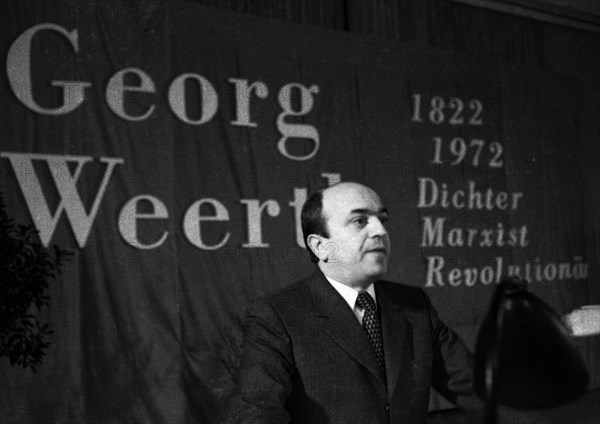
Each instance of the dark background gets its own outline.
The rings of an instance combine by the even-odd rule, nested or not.
[[[62,37],[49,31],[39,34],[32,47],[32,76],[36,99],[48,107],[61,103],[50,80],[83,80],[91,82],[84,103],[69,115],[55,116],[36,114],[19,103],[3,74],[0,89],[1,152],[91,156],[95,160],[86,165],[77,188],[88,211],[104,171],[100,156],[125,159],[112,176],[85,246],[78,247],[66,216],[60,219],[51,242],[74,251],[74,257],[51,287],[52,305],[42,313],[55,332],[45,363],[36,374],[0,363],[0,421],[10,423],[217,422],[234,386],[240,339],[240,318],[248,300],[284,286],[313,270],[304,251],[294,244],[293,189],[313,190],[324,186],[323,172],[339,172],[343,180],[361,180],[376,189],[390,208],[393,251],[389,279],[424,287],[427,256],[440,253],[453,266],[484,266],[499,256],[512,263],[558,263],[578,257],[589,266],[588,278],[532,282],[530,289],[563,315],[584,304],[599,303],[599,158],[600,45],[598,33],[450,2],[432,1],[260,2],[7,2],[0,7],[1,52],[4,59],[14,38],[33,25],[50,22],[79,32],[79,51],[76,55]],[[311,112],[295,122],[315,125],[322,137],[318,154],[309,161],[290,161],[277,153],[277,91],[289,82],[320,86]],[[497,223],[529,227],[531,246],[521,249],[420,248],[422,216],[446,216],[458,226],[483,227]],[[509,213],[416,209],[418,177],[430,177],[458,188],[470,180],[493,189],[525,192],[520,208]],[[493,289],[493,285],[426,288],[441,316],[472,345]],[[186,72],[200,73],[216,87],[220,105],[214,119],[200,127],[182,123],[168,108],[167,90],[174,77]],[[503,143],[505,164],[502,169],[438,166],[430,163],[433,136],[493,139]],[[411,123],[411,94],[482,99],[485,125],[476,128]],[[126,103],[132,114],[155,104],[153,116],[141,123],[128,122],[116,116],[105,103],[105,84],[115,72],[129,66],[144,70],[154,81],[156,94],[133,94]],[[142,193],[158,197],[169,211],[168,219],[140,222],[138,232],[149,243],[168,230],[167,242],[153,250],[134,249],[120,237],[117,221],[120,210],[129,199]],[[219,199],[231,214],[229,222],[206,224],[205,241],[214,243],[230,232],[228,244],[216,252],[201,251],[185,238],[182,221],[192,202],[204,198]],[[229,77],[263,81],[269,88],[269,98],[252,102],[253,128],[231,126],[234,105]],[[262,217],[262,238],[269,248],[243,248],[248,236],[246,210],[240,199],[275,200],[281,206],[278,217]],[[33,222],[14,170],[3,157],[0,168],[10,214],[21,222]],[[578,341],[592,377],[592,389],[600,384],[598,340],[591,338]],[[59,200],[46,164],[38,161],[35,168],[52,211]],[[189,96],[190,114],[202,100]],[[300,141],[294,148],[301,152],[308,147]]]

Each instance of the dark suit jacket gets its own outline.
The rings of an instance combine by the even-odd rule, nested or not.
[[[239,394],[229,410],[227,422],[260,424],[275,423],[330,424],[375,423],[426,423],[430,389],[432,385],[445,396],[470,393],[472,376],[471,356],[461,341],[439,319],[429,300],[422,289],[385,281],[376,281],[375,288],[384,338],[386,377],[378,366],[374,352],[360,324],[346,302],[318,270],[311,277],[293,284],[281,291],[255,301],[246,311],[243,349],[239,374]]]

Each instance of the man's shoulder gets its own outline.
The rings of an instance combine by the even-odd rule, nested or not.
[[[375,282],[376,292],[378,296],[382,295],[389,299],[407,306],[424,307],[429,303],[428,298],[425,292],[422,288],[401,283],[385,280],[379,280]]]
[[[402,283],[385,280],[378,280],[374,283],[376,287],[386,291],[390,291],[402,293],[412,295],[423,296],[424,294],[423,290],[419,287],[409,285]]]
[[[268,303],[278,303],[283,302],[287,303],[291,299],[297,299],[310,296],[311,290],[311,286],[319,276],[314,274],[306,278],[297,281],[257,299],[259,301],[264,301]],[[423,299],[426,295],[422,288],[396,282],[385,280],[378,280],[374,283],[378,290],[388,293],[410,298]],[[323,277],[323,282],[327,281]]]
[[[276,310],[285,309],[306,305],[310,298],[310,283],[313,277],[308,277],[301,280],[297,281],[275,291],[255,299],[250,304],[254,306],[263,306],[267,305]]]

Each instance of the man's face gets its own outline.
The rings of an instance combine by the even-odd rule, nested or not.
[[[323,215],[330,238],[322,238],[320,258],[328,260],[320,262],[321,269],[328,277],[354,287],[365,287],[386,273],[390,247],[389,235],[385,227],[387,220],[387,211],[383,206],[379,197],[374,191],[365,186],[354,183],[342,183],[323,191]]]

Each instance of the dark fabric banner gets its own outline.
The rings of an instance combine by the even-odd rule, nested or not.
[[[235,384],[241,337],[241,316],[250,299],[279,289],[313,272],[300,234],[299,211],[309,192],[339,181],[360,181],[378,191],[389,210],[392,253],[388,279],[424,288],[442,317],[472,345],[496,284],[507,275],[519,275],[530,281],[530,289],[562,314],[600,299],[598,253],[587,242],[583,210],[600,206],[587,204],[580,188],[587,171],[582,167],[578,118],[580,86],[574,78],[528,69],[517,69],[491,59],[412,49],[403,45],[217,12],[185,2],[105,3],[42,2],[3,2],[0,17],[2,68],[0,124],[1,179],[9,213],[17,222],[34,224],[44,246],[60,245],[74,254],[50,287],[51,305],[40,313],[54,331],[45,360],[36,372],[11,367],[0,357],[0,423],[217,423]],[[597,364],[599,353],[589,350],[586,359]]]

